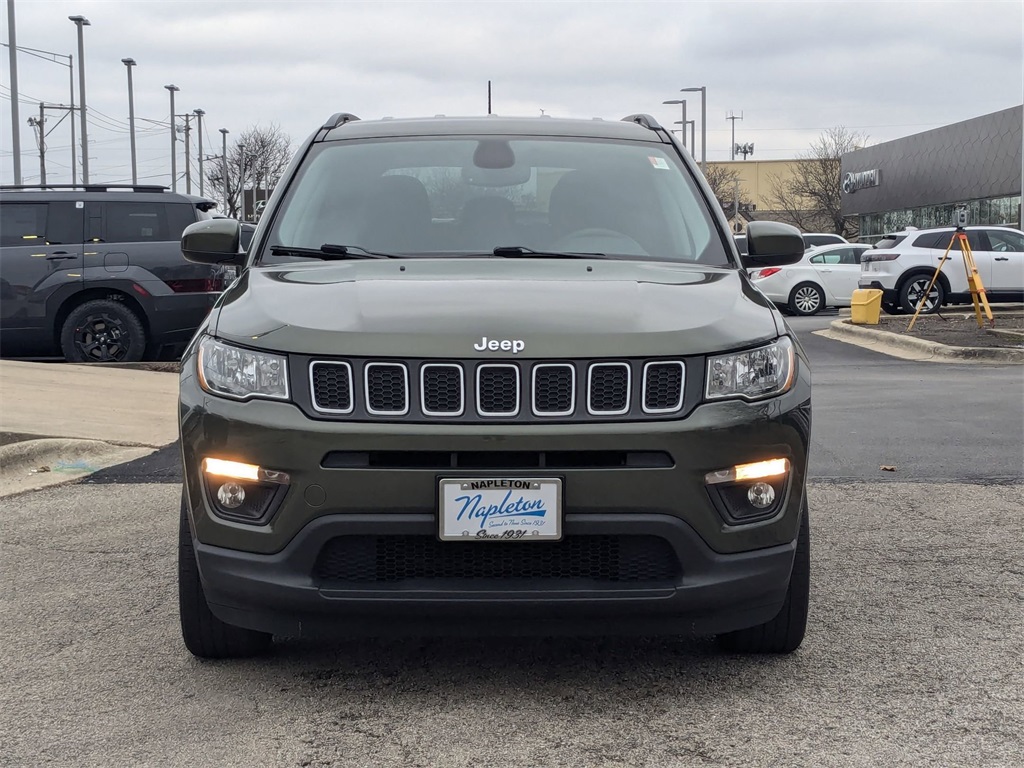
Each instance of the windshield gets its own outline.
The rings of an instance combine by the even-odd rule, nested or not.
[[[577,138],[462,136],[326,142],[313,146],[278,210],[257,259],[259,263],[287,263],[310,257],[270,251],[270,246],[317,249],[327,243],[400,256],[453,257],[494,254],[494,248],[518,247],[544,253],[599,254],[606,257],[692,262],[716,266],[732,266],[726,250],[692,178],[670,148],[658,144]]]

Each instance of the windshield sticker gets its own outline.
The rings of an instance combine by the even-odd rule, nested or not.
[[[666,160],[661,157],[657,157],[649,156],[648,158],[651,163],[653,167],[657,169],[668,170],[670,166]]]

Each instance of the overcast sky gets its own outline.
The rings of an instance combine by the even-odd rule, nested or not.
[[[619,118],[633,112],[650,112],[666,124],[681,118],[679,106],[662,106],[664,100],[688,97],[688,119],[699,118],[700,93],[680,94],[679,88],[706,85],[708,160],[729,159],[731,110],[744,119],[736,122],[736,141],[755,143],[754,159],[795,158],[825,128],[841,125],[868,135],[869,144],[890,140],[1020,104],[1024,98],[1022,51],[1024,1],[884,2],[829,0],[810,2],[458,2],[354,2],[347,0],[15,0],[17,46],[75,55],[75,87],[77,96],[77,36],[69,15],[85,15],[92,23],[84,29],[91,181],[130,181],[126,57],[135,58],[134,83],[140,181],[169,184],[169,99],[164,84],[177,84],[176,113],[205,109],[204,154],[220,153],[222,127],[236,134],[251,126],[276,124],[298,144],[334,111],[350,111],[361,117],[486,114],[486,80],[493,80],[493,110],[500,114]],[[69,68],[23,52],[18,54],[22,163],[25,184],[39,181],[38,151],[27,118],[38,115],[38,102],[69,103]],[[58,111],[47,112],[48,182],[70,182],[70,130]],[[0,181],[12,183],[11,75],[6,47],[2,56]],[[2,40],[9,42],[7,15],[3,13]]]

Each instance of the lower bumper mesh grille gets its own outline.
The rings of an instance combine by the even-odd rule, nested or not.
[[[487,579],[576,580],[610,583],[666,582],[675,580],[682,572],[678,559],[666,539],[648,535],[600,535],[567,537],[558,542],[528,543],[508,542],[442,542],[431,536],[410,535],[384,536],[353,535],[333,538],[323,547],[313,568],[316,582],[380,583],[393,584],[415,580],[469,581]]]

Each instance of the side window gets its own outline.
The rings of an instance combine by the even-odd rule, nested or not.
[[[972,251],[979,250],[985,250],[986,246],[983,242],[983,232],[980,230],[968,230],[967,233],[968,243]],[[959,250],[958,243],[954,247],[955,250]]]
[[[109,243],[126,242],[152,242],[168,240],[167,231],[167,217],[164,204],[157,203],[106,202],[106,231],[104,240]]]
[[[949,245],[953,234],[952,230],[948,231],[935,233],[930,233],[919,236],[913,243],[914,247],[923,248],[945,250]]]
[[[39,245],[43,243],[46,231],[47,209],[47,203],[6,203],[0,207],[0,245],[7,246],[22,246]]]
[[[991,251],[1006,252],[1024,252],[1024,235],[1014,232],[999,230],[987,230],[986,233],[990,242]]]
[[[167,239],[172,240],[176,240],[180,239],[183,230],[189,225],[197,221],[196,210],[193,206],[187,203],[165,204],[167,223]]]
[[[814,256],[809,259],[810,263],[818,265],[825,263],[823,255],[819,254]]]
[[[49,244],[55,244],[80,245],[83,241],[83,210],[76,207],[75,202],[51,202],[49,206],[46,234],[46,239]]]

